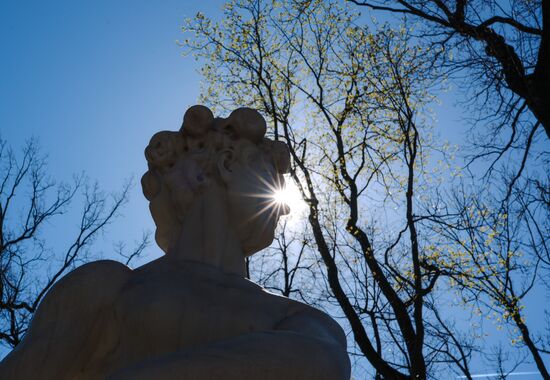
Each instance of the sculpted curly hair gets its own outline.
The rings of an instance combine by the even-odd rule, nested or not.
[[[285,173],[289,171],[290,159],[287,144],[266,138],[266,122],[258,111],[248,108],[240,108],[232,112],[227,118],[214,117],[210,109],[201,105],[196,105],[189,108],[185,113],[182,126],[179,131],[162,131],[154,134],[144,152],[148,163],[148,171],[143,175],[141,182],[144,195],[150,203],[150,209],[157,228],[155,237],[159,246],[166,253],[173,238],[180,230],[186,210],[195,197],[214,182],[223,185],[223,181],[218,170],[217,164],[222,157],[247,161],[260,158],[270,162],[276,169],[278,173]]]

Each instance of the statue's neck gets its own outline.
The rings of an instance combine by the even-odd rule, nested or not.
[[[180,234],[168,252],[166,260],[181,262],[196,262],[215,267],[225,273],[245,276],[245,261],[241,246],[229,223],[228,216],[227,202],[224,191],[215,186],[211,186],[202,194],[198,195],[186,211]]]

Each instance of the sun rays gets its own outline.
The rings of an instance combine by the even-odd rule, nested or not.
[[[301,195],[299,190],[290,178],[286,180],[283,175],[277,175],[268,179],[260,175],[256,175],[256,179],[261,183],[265,191],[256,193],[242,194],[244,196],[252,198],[258,198],[262,199],[263,207],[248,219],[249,221],[258,218],[262,215],[268,214],[268,218],[264,219],[264,229],[269,224],[268,220],[277,215],[283,217],[292,224],[299,219],[299,216],[307,206]]]
[[[290,213],[295,213],[302,210],[306,205],[298,189],[293,182],[289,182],[287,185],[280,188],[274,190],[272,194],[272,202],[278,205],[287,205],[290,209]]]

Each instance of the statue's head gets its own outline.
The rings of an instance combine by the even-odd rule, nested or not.
[[[187,109],[180,132],[164,131],[155,133],[145,151],[149,169],[141,179],[144,195],[150,202],[150,209],[157,228],[156,240],[161,249],[167,253],[182,229],[182,225],[192,204],[206,194],[219,194],[226,206],[228,222],[239,240],[245,255],[250,255],[268,246],[272,242],[276,225],[283,208],[273,201],[273,191],[284,186],[283,174],[289,170],[289,154],[287,144],[265,138],[266,122],[257,111],[249,108],[240,108],[232,112],[228,118],[215,118],[207,107],[198,105]]]

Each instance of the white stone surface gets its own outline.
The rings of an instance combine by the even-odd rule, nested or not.
[[[134,270],[114,261],[98,261],[80,267],[58,282],[42,302],[23,341],[0,364],[0,379],[19,380],[39,379],[178,380],[226,379],[347,380],[351,374],[344,332],[329,316],[311,307],[289,299],[271,294],[244,278],[244,258],[268,246],[272,241],[279,216],[287,211],[270,200],[272,192],[284,184],[282,174],[288,170],[289,156],[286,144],[265,139],[265,121],[258,112],[247,108],[237,109],[226,119],[214,118],[210,110],[202,106],[193,106],[186,113],[180,132],[158,132],[152,139],[145,152],[149,167],[141,182],[157,227],[156,240],[167,255]]]

